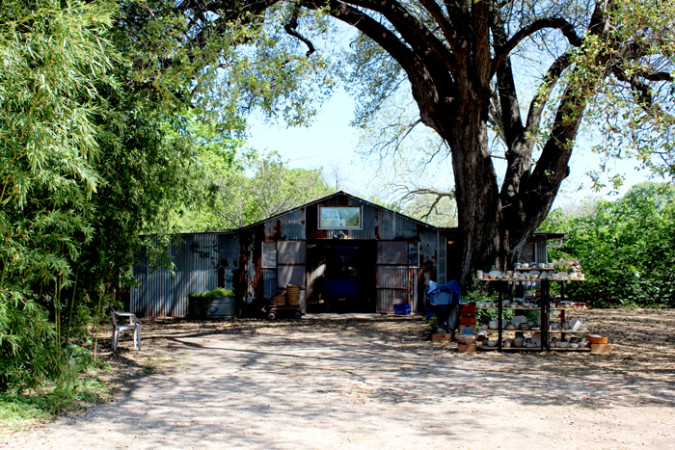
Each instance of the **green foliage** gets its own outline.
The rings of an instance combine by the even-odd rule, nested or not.
[[[306,57],[287,57],[286,45],[279,44],[279,36],[262,29],[255,21],[224,28],[212,35],[201,34],[172,1],[7,0],[0,3],[0,254],[0,395],[40,394],[52,413],[70,405],[83,372],[97,363],[95,335],[109,305],[119,302],[120,289],[134,282],[131,271],[135,254],[160,254],[142,250],[159,248],[175,228],[169,219],[177,209],[210,199],[217,190],[200,175],[207,173],[199,157],[210,152],[225,161],[218,168],[221,173],[229,171],[245,124],[244,115],[252,108],[284,112],[283,117],[300,124],[311,111],[299,82],[316,68]],[[258,41],[259,49],[249,52],[237,44]],[[144,239],[142,233],[158,233],[155,240]]]
[[[196,293],[190,294],[191,297],[195,297],[204,298],[210,299],[220,297],[232,297],[235,295],[233,290],[222,288],[218,288],[210,291],[205,291],[200,293]]]
[[[0,392],[33,387],[47,378],[61,377],[68,373],[63,344],[62,313],[65,303],[62,293],[73,285],[77,269],[73,263],[82,255],[82,246],[92,241],[93,228],[89,219],[94,212],[92,200],[101,181],[93,165],[99,154],[98,140],[101,130],[96,121],[110,106],[100,92],[118,89],[109,72],[117,57],[109,42],[102,36],[111,23],[111,6],[105,3],[61,2],[41,0],[33,2],[7,1],[0,6],[0,53],[4,70],[0,71],[0,184],[0,368]]]
[[[624,159],[628,157],[633,158],[643,167],[665,177],[675,178],[675,149],[671,137],[675,131],[675,105],[673,101],[675,89],[672,58],[675,50],[675,35],[671,25],[675,17],[675,6],[670,2],[637,2],[629,0],[615,1],[612,20],[618,25],[611,29],[611,40],[593,43],[596,52],[601,52],[616,60],[614,72],[622,71],[626,74],[618,80],[606,78],[598,86],[598,94],[594,98],[594,104],[589,116],[591,123],[600,129],[604,137],[594,150],[610,157]],[[640,48],[639,57],[622,58],[625,49],[612,44],[618,42],[630,42],[631,48]],[[649,84],[642,77],[646,74],[659,73],[660,79],[667,82],[661,85]]]
[[[43,420],[51,418],[55,415],[78,406],[100,401],[110,399],[110,393],[104,382],[97,375],[103,368],[89,369],[85,372],[72,377],[73,383],[61,387],[52,385],[42,388],[39,392],[28,395],[16,393],[0,393],[0,428],[10,429],[12,428],[21,429],[32,424],[37,420]]]
[[[675,187],[669,184],[645,183],[633,187],[623,198],[614,202],[600,201],[580,213],[571,215],[558,212],[550,215],[545,224],[545,230],[565,232],[569,235],[561,249],[552,252],[551,257],[571,257],[579,260],[588,281],[581,283],[570,283],[569,295],[593,305],[634,305],[653,306],[664,305],[675,306],[675,205]]]
[[[477,324],[484,324],[492,320],[498,320],[498,308],[493,308],[491,309],[480,309],[476,311]],[[514,315],[514,310],[505,308],[503,311],[503,319],[510,320]]]
[[[335,191],[327,186],[320,171],[311,169],[289,168],[278,153],[274,152],[263,154],[252,152],[234,158],[236,143],[232,152],[218,153],[207,151],[201,154],[202,165],[209,168],[199,174],[202,181],[212,195],[203,197],[205,201],[193,208],[182,207],[173,219],[183,231],[198,231],[237,228],[254,223],[303,204],[331,194]]]

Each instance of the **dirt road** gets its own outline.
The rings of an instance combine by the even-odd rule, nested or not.
[[[116,400],[33,430],[10,435],[3,445],[10,448],[343,448],[675,448],[675,311],[592,311],[579,314],[594,327],[609,330],[613,345],[613,355],[601,357],[588,354],[459,354],[448,345],[425,341],[426,324],[419,320],[363,320],[278,322],[248,321],[194,323],[166,320],[145,323],[143,353],[123,350],[119,356],[132,364],[163,364],[158,372],[130,379]]]

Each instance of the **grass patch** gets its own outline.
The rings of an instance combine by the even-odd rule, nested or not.
[[[84,409],[95,404],[107,401],[111,398],[110,390],[100,376],[110,370],[106,364],[96,368],[89,368],[70,380],[59,384],[47,383],[29,392],[0,394],[0,431],[16,431],[28,428],[36,424],[53,419],[57,415],[66,411]]]
[[[148,375],[158,373],[166,370],[172,366],[172,364],[169,364],[174,362],[174,358],[170,356],[148,356],[143,359],[142,370],[144,374]]]

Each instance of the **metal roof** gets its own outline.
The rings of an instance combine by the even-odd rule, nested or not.
[[[231,232],[244,230],[258,226],[266,222],[294,212],[303,208],[305,208],[325,202],[335,197],[342,196],[352,199],[367,205],[387,211],[432,230],[441,230],[442,228],[434,226],[385,207],[373,203],[342,191],[338,191],[338,192],[304,204],[251,224],[234,230],[227,230]]]

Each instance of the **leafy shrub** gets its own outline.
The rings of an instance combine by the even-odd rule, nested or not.
[[[190,294],[191,297],[206,298],[210,299],[220,297],[232,297],[235,295],[233,290],[222,288],[218,288],[211,291],[207,291],[199,293]]]
[[[545,225],[546,230],[566,232],[568,236],[562,248],[550,252],[549,258],[573,258],[579,260],[588,281],[581,283],[569,283],[568,295],[576,299],[597,306],[675,306],[675,186],[655,183],[644,183],[635,186],[622,198],[614,202],[599,201],[580,213],[569,215],[558,211],[551,214]]]

